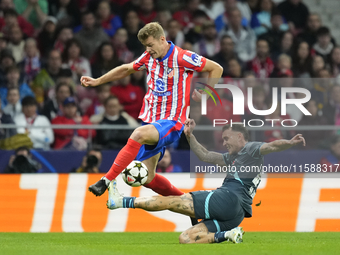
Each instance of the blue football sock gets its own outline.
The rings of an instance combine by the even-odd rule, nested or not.
[[[226,231],[221,231],[223,232],[216,232],[214,236],[215,243],[219,243],[227,240],[227,238],[225,236]]]
[[[123,197],[123,208],[135,208],[134,205],[134,200],[137,198],[135,197]]]

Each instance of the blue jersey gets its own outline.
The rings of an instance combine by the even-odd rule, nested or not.
[[[227,166],[230,166],[232,170],[228,172],[228,173],[223,183],[221,189],[226,188],[236,194],[240,201],[242,206],[246,212],[245,217],[252,217],[252,201],[255,195],[258,186],[261,180],[261,176],[262,168],[264,161],[264,156],[260,152],[260,148],[265,143],[261,142],[249,142],[235,155],[231,155],[228,153],[223,154],[224,160]]]

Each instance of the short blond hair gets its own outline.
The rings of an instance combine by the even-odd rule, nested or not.
[[[142,43],[147,40],[148,36],[152,36],[156,39],[160,39],[161,36],[164,36],[165,38],[165,34],[163,29],[161,25],[157,22],[152,22],[147,24],[141,29],[140,29],[137,36],[139,41]]]

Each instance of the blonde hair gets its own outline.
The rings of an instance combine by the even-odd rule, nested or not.
[[[278,61],[286,60],[291,64],[292,64],[292,60],[290,56],[286,54],[282,53],[284,54],[280,54],[278,58]]]
[[[140,29],[137,36],[139,41],[142,43],[150,36],[152,36],[156,39],[160,39],[161,36],[165,36],[164,30],[163,29],[161,25],[157,22],[152,22],[147,24],[141,29]]]

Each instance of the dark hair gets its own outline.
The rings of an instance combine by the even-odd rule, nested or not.
[[[226,34],[222,36],[220,40],[221,43],[224,39],[231,39],[232,40],[231,36],[230,36]]]
[[[34,105],[37,106],[38,104],[36,100],[33,96],[27,96],[23,98],[21,103],[23,107],[26,106],[30,106]]]
[[[242,133],[243,136],[245,141],[249,141],[249,134],[247,129],[241,124],[235,124],[229,125],[231,124],[227,124],[222,127],[222,131],[223,133],[226,129],[227,130],[231,129],[233,131]]]
[[[95,146],[95,144],[93,147],[88,149],[86,155],[87,156],[89,156],[89,154],[91,151],[95,151],[101,153],[102,154],[101,150],[99,146]]]
[[[317,30],[316,35],[318,37],[328,35],[330,36],[330,31],[328,27],[322,26],[324,27],[321,27]]]
[[[6,9],[3,11],[3,15],[4,17],[9,16],[13,16],[17,17],[18,15],[17,11],[15,9],[9,8],[10,9]]]
[[[67,62],[68,60],[68,51],[72,45],[75,45],[80,48],[80,56],[83,56],[83,53],[82,46],[79,40],[75,38],[71,38],[73,39],[69,39],[65,44],[65,48],[62,54],[62,58],[63,62]]]
[[[105,107],[111,99],[112,100],[115,99],[119,101],[118,97],[117,97],[114,95],[110,95],[109,97],[105,99],[104,104]]]
[[[107,41],[105,42],[104,42],[99,46],[95,55],[95,64],[98,69],[110,69],[110,70],[114,68],[120,64],[116,53],[113,46],[111,42]],[[104,66],[105,63],[104,62],[101,52],[105,46],[109,46],[111,47],[113,52],[113,56],[112,58],[107,65]]]
[[[20,91],[18,86],[13,86],[15,87],[9,87],[7,91],[7,95],[8,95],[10,91],[15,90],[17,90],[19,93],[20,95]]]
[[[58,92],[60,88],[64,86],[68,87],[70,92],[70,96],[73,96],[74,92],[73,94],[73,89],[68,83],[64,82],[61,82],[57,84],[55,89],[56,93]]]
[[[92,14],[90,15],[94,15],[94,13],[93,12],[89,10],[86,10],[81,13],[81,18],[82,18],[87,15]]]
[[[312,57],[310,53],[310,48],[309,44],[305,41],[301,41],[295,44],[294,49],[292,59],[292,69],[299,72],[301,74],[305,72],[310,72],[310,71],[312,67]],[[302,43],[306,43],[307,44],[309,49],[309,53],[304,63],[301,66],[299,55],[298,57],[298,52],[299,48]]]
[[[6,70],[6,74],[7,74],[14,71],[18,72],[20,75],[20,69],[15,65],[14,65],[10,67]]]
[[[31,154],[30,149],[26,146],[20,146],[22,147],[17,147],[19,148],[15,149],[15,154],[16,156],[18,152],[21,151],[27,151],[30,156]]]

